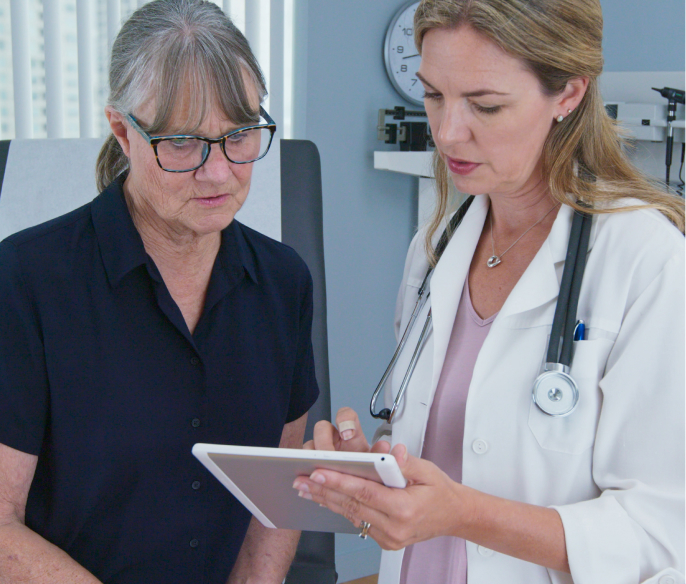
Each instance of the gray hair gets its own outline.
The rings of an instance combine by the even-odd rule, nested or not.
[[[144,129],[152,134],[164,131],[183,106],[187,116],[179,131],[188,134],[198,127],[213,107],[219,107],[229,120],[239,125],[255,123],[260,116],[251,103],[244,79],[245,75],[254,82],[261,102],[267,94],[263,75],[245,37],[217,5],[206,0],[153,0],[135,11],[123,25],[112,47],[109,77],[110,92],[107,103],[122,114],[132,113],[153,97],[156,104],[156,118]],[[96,168],[96,184],[102,190],[127,167],[129,163],[114,135],[110,133],[99,153]]]

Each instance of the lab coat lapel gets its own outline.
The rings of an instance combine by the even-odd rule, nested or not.
[[[433,375],[431,389],[432,395],[438,383],[461,295],[475,249],[482,231],[489,207],[489,199],[486,195],[475,197],[474,201],[448,245],[434,271],[430,285],[433,328]]]
[[[501,321],[507,318],[536,309],[550,303],[550,308],[542,313],[543,320],[552,322],[552,316],[554,312],[554,302],[557,298],[565,259],[573,214],[573,210],[566,205],[562,205],[554,222],[549,235],[528,267],[508,297],[496,320]],[[519,324],[513,323],[517,326],[533,326],[537,324],[545,324],[534,318],[525,318]]]

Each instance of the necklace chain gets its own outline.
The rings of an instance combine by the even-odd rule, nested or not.
[[[550,209],[537,221],[523,233],[503,252],[499,255],[496,254],[495,247],[492,211],[490,214],[491,239],[492,241],[492,251],[493,255],[487,260],[487,267],[492,268],[496,266],[502,262],[502,257],[531,230],[545,219],[555,208],[559,206],[559,202]]]

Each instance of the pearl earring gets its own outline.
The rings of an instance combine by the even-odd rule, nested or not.
[[[563,121],[564,119],[565,118],[561,115],[559,115],[556,119],[557,122],[559,123]]]

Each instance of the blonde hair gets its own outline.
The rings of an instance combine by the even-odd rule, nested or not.
[[[259,112],[255,110],[244,82],[244,74],[255,83],[261,102],[267,94],[263,75],[245,37],[216,4],[205,0],[153,0],[135,11],[122,27],[112,47],[109,77],[110,90],[108,104],[122,114],[132,113],[150,99],[155,98],[156,115],[151,124],[143,128],[153,135],[165,131],[173,118],[183,108],[187,118],[178,132],[192,133],[201,123],[212,107],[217,105],[229,120],[237,124],[248,124],[258,122]],[[129,162],[114,135],[110,134],[102,147],[96,165],[96,182],[99,190],[103,190],[111,181],[128,168]]]
[[[611,213],[636,209],[616,204],[619,199],[630,197],[643,201],[641,207],[657,209],[684,233],[684,200],[666,193],[633,165],[625,154],[626,144],[616,123],[607,114],[599,91],[598,78],[603,68],[602,45],[603,18],[599,0],[422,0],[415,14],[415,42],[420,54],[424,36],[430,30],[440,28],[456,28],[467,25],[522,62],[536,75],[544,93],[551,96],[561,93],[572,78],[589,77],[588,89],[578,107],[561,123],[553,126],[543,146],[543,176],[547,179],[552,198],[580,211],[589,212],[589,208],[579,206],[577,200],[591,206],[590,213]],[[434,235],[444,221],[448,210],[449,175],[445,163],[435,151],[433,160],[438,196],[435,211],[428,228],[426,240],[427,252],[433,264],[436,260],[430,243]]]

